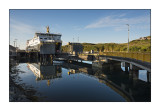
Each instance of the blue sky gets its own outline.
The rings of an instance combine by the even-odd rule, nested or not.
[[[73,42],[73,37],[75,42],[79,41],[78,40],[78,36],[80,42],[99,43],[109,43],[113,42],[118,43],[123,43],[127,42],[128,35],[127,28],[128,28],[126,24],[130,24],[130,40],[132,40],[137,39],[141,37],[150,35],[150,10],[10,10],[10,44],[13,45],[13,43],[14,39],[18,39],[16,44],[21,47],[19,48],[25,49],[26,45],[26,40],[33,38],[35,32],[46,32],[46,26],[50,25],[50,33],[54,33],[57,32],[62,34],[62,38],[63,44],[64,45],[68,42]]]

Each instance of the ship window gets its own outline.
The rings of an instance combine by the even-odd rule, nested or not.
[[[46,39],[48,38],[43,38]]]
[[[42,39],[44,38],[39,38]]]

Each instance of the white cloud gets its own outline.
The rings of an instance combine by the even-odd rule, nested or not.
[[[150,22],[150,16],[139,16],[141,17],[128,18],[124,17],[125,15],[126,14],[123,14],[119,15],[107,16],[103,18],[102,18],[97,21],[86,26],[85,25],[85,29],[94,28],[99,28],[108,27],[112,27],[116,30],[122,30],[127,28],[125,28],[126,26],[124,25],[128,24],[133,25],[137,25],[137,26],[145,24],[149,24]]]
[[[34,30],[34,27],[30,26],[30,25],[19,22],[12,20],[11,21],[10,28],[11,32],[25,34],[25,33],[29,34],[27,33],[32,34]]]
[[[22,22],[11,19],[10,20],[10,42],[12,46],[13,44],[14,39],[17,39],[18,46],[20,45],[22,49],[25,49],[26,45],[26,40],[33,38],[35,32],[39,32],[42,31],[40,30],[44,28],[40,27],[36,27],[25,23],[22,23]]]
[[[32,35],[36,32],[41,32],[43,29],[43,32],[45,27],[43,26],[37,27],[29,24],[23,23],[22,22],[11,19],[10,20],[10,32],[13,34],[20,35],[18,36],[23,35],[24,36],[25,35],[32,34]]]

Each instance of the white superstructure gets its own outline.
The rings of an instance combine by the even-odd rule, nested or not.
[[[55,34],[41,33],[35,33],[35,37],[32,39],[27,41],[27,46],[33,46],[37,45],[41,43],[45,43],[50,42],[48,43],[53,42],[58,42],[62,43],[61,39],[61,35],[59,34],[60,35],[56,34]]]
[[[61,38],[61,34],[51,33],[49,33],[49,27],[47,27],[47,32],[45,33],[35,33],[35,35],[33,39],[29,40],[27,40],[27,44],[25,45],[27,45],[26,50],[29,51],[40,51],[40,53],[45,54],[54,54],[61,51],[61,47],[62,43]]]

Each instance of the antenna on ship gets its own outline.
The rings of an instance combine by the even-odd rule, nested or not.
[[[47,28],[47,33],[49,33],[49,26],[45,27]]]

